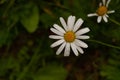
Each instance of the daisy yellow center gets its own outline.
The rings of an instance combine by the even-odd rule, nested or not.
[[[66,42],[73,42],[74,41],[76,37],[74,32],[72,31],[68,31],[64,34],[64,38]]]
[[[107,7],[103,6],[102,6],[98,8],[97,13],[99,16],[102,16],[107,13]]]

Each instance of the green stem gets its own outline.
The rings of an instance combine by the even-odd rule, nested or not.
[[[88,40],[88,41],[97,43],[103,45],[113,48],[119,49],[120,51],[120,47],[118,46],[116,46],[109,44],[99,41],[95,40]]]
[[[10,2],[7,7],[3,15],[3,17],[5,17],[7,13],[13,4],[14,4],[15,0],[10,0]]]
[[[111,18],[109,18],[109,20],[116,24],[120,26],[120,23],[115,20]]]
[[[54,4],[50,2],[51,3],[46,3],[49,5],[57,7],[69,12],[72,12],[73,14],[73,11],[64,6],[59,4],[60,5]]]
[[[26,75],[27,73],[28,75],[28,72],[33,65],[35,65],[35,64],[40,57],[39,53],[38,55],[39,51],[39,50],[41,46],[41,44],[39,44],[39,46],[35,51],[34,55],[33,55],[31,60],[28,65],[25,66],[23,70],[20,74],[16,80],[23,80],[23,79]]]

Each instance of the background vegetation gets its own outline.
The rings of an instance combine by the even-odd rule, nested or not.
[[[99,2],[101,2],[101,0],[0,0],[0,80],[120,80],[120,44],[120,8],[120,0],[111,0],[111,2],[109,6],[109,10],[113,10],[117,11],[113,14],[110,14],[109,22],[107,23],[103,22],[98,24],[96,20],[97,17],[87,18],[87,14],[94,12],[95,12],[98,7]],[[83,18],[84,22],[83,26],[86,27],[85,26],[89,27],[91,31],[90,31],[88,35],[92,38],[89,40],[84,41],[89,44],[89,48],[84,50],[86,53],[77,57],[73,54],[68,57],[64,57],[62,53],[58,56],[55,55],[56,48],[52,49],[48,46],[54,41],[48,38],[48,37],[51,33],[48,29],[55,23],[60,24],[59,19],[60,16],[64,17],[66,20],[69,15],[73,15],[77,17],[78,18]]]

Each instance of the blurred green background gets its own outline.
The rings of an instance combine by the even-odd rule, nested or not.
[[[107,23],[106,24],[103,20],[102,22],[98,24],[97,21],[97,17],[88,18],[86,14],[93,13],[94,13],[98,7],[99,3],[103,0],[0,0],[0,80],[120,80],[120,22],[120,0],[111,0],[110,4],[109,5],[109,10],[113,10],[117,11],[113,14],[110,14],[109,22]],[[77,17],[77,19],[81,17],[84,21],[83,27],[89,27],[91,31],[87,34],[91,37],[90,40],[89,40],[84,41],[89,45],[89,48],[83,50],[86,52],[84,54],[77,57],[72,53],[69,57],[64,57],[62,52],[59,56],[56,56],[55,52],[57,48],[52,49],[51,50],[50,45],[55,41],[48,38],[48,37],[51,33],[49,29],[51,28],[54,23],[60,24],[59,19],[60,16],[64,17],[66,21],[69,15],[73,15]]]

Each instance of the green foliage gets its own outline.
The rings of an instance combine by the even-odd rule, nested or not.
[[[34,80],[65,80],[67,72],[66,71],[63,67],[52,64],[48,65],[48,66],[43,68],[38,71],[37,75]],[[52,66],[51,67],[51,65],[52,65]]]
[[[29,13],[27,14],[22,14],[21,22],[28,32],[32,33],[33,32],[37,29],[39,21],[39,11],[37,10],[39,10],[37,6],[35,5],[33,5],[31,4],[32,5],[28,4],[28,7],[30,5],[29,11],[27,8],[26,10],[27,13],[27,9]],[[27,5],[25,6],[27,7]]]
[[[119,51],[114,50],[113,49],[111,53],[110,51],[111,55],[108,61],[108,64],[103,64],[101,70],[102,68],[101,73],[101,75],[105,77],[106,77],[107,80],[119,80],[120,79],[119,75],[120,77],[120,67],[119,69],[120,65],[120,62],[119,64],[120,57],[119,59],[120,56]],[[114,55],[113,53],[114,51]]]
[[[1,31],[0,32],[0,46],[1,46],[6,43],[9,36],[9,33],[7,31],[3,30]]]
[[[98,24],[97,21],[97,17],[93,17],[89,18],[88,19],[87,14],[96,12],[97,9],[99,4],[102,0],[0,0],[0,80],[120,80],[120,61],[120,18],[119,20],[120,14],[120,0],[111,0],[111,1],[108,8],[110,10],[115,10],[115,14],[109,14],[108,23],[102,22]],[[54,40],[49,39],[48,36],[53,33],[51,33],[49,29],[49,28],[53,27],[51,26],[56,23],[60,25],[59,17],[63,17],[67,22],[68,15],[72,15],[76,16],[76,20],[81,17],[84,21],[83,25],[80,27],[89,27],[91,31],[87,34],[90,36],[90,40],[85,41],[89,45],[89,49],[84,49],[85,53],[85,54],[78,56],[80,57],[75,57],[72,55],[68,57],[64,57],[63,55],[57,56],[56,57],[55,52],[57,48],[52,49],[51,50],[50,45]]]

